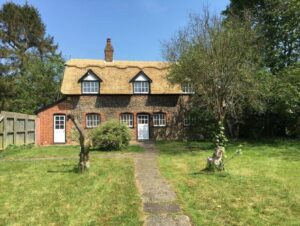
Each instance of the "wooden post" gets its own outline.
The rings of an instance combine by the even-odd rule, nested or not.
[[[27,130],[28,122],[28,117],[27,115],[24,121],[24,134],[25,132],[24,137],[24,145],[25,143],[27,146],[28,142],[27,144],[28,139],[27,135],[28,136],[27,132],[28,134]]]
[[[2,137],[2,147],[1,145],[0,150],[6,149],[5,148],[6,135],[5,132],[5,116],[1,114],[0,115],[0,125],[2,122],[2,133],[1,131]]]
[[[7,124],[6,126],[7,120],[7,119],[5,115],[4,114],[3,125],[3,148],[4,150],[7,146],[7,132],[6,128]]]
[[[16,141],[17,135],[16,129],[17,131],[16,124],[17,124],[16,121],[17,123],[16,117],[14,114],[13,119],[13,144],[16,145],[17,143]]]

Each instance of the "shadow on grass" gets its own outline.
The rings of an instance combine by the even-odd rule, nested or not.
[[[91,148],[90,151],[92,153],[106,153],[123,152],[143,152],[144,150],[143,148],[138,145],[129,145],[128,147],[121,149],[101,149]]]
[[[47,173],[77,173],[75,174],[79,173],[78,167],[77,165],[65,164],[60,164],[62,165],[55,167],[58,169],[55,169],[47,170]],[[61,168],[63,169],[60,169]]]
[[[192,155],[197,153],[198,152],[202,152],[211,151],[215,148],[212,142],[204,141],[187,141],[189,142],[183,141],[157,141],[156,144],[162,154],[175,155],[187,154],[191,154]]]
[[[191,172],[193,173],[187,174],[194,177],[203,175],[206,176],[213,176],[222,177],[226,177],[230,175],[228,171],[214,171],[216,172],[205,170],[207,169],[202,169],[202,170],[195,172]]]
[[[294,139],[282,138],[262,138],[260,139],[245,139],[231,140],[229,144],[234,146],[240,144],[245,144],[249,147],[262,147],[266,146],[275,148],[279,148],[289,145],[287,146],[295,147],[299,147],[299,140]]]

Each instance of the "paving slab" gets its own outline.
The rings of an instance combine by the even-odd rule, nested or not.
[[[190,226],[191,224],[188,216],[184,215],[180,207],[177,202],[176,198],[176,194],[171,187],[167,181],[161,176],[158,165],[158,152],[153,143],[142,143],[140,144],[146,151],[134,156],[135,168],[135,178],[138,189],[141,195],[143,206],[143,210],[146,216],[144,223],[145,226]]]

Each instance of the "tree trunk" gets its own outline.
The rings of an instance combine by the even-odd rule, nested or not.
[[[233,126],[230,120],[228,118],[226,121],[228,130],[231,138],[232,137],[234,136],[233,133]]]
[[[238,140],[240,135],[240,124],[238,123],[237,122],[236,126],[234,134],[235,134],[235,139]]]
[[[89,145],[86,138],[86,134],[83,128],[76,118],[72,114],[68,114],[67,117],[72,121],[76,128],[79,133],[80,152],[79,157],[80,157],[79,160],[78,168],[79,172],[83,172],[87,170],[90,166],[89,157]]]

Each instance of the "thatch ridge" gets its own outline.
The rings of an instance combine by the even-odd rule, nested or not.
[[[103,68],[108,67],[112,67],[121,69],[128,68],[138,68],[142,70],[142,69],[147,68],[154,68],[159,70],[161,69],[165,69],[170,67],[170,63],[163,61],[117,61],[107,62],[103,60],[87,59],[71,59],[65,63],[65,66],[70,67],[76,67],[82,69],[82,68],[95,67]],[[85,65],[83,66],[78,66],[80,65]]]

